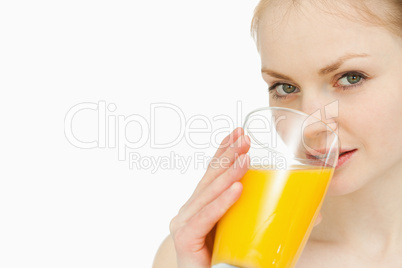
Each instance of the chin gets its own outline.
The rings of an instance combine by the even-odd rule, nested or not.
[[[360,182],[359,184],[358,178],[361,178],[361,176],[341,176],[343,175],[335,172],[329,186],[327,194],[329,196],[340,196],[349,194],[359,190],[362,186]]]

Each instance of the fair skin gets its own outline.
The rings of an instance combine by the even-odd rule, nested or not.
[[[334,110],[325,112],[337,116],[327,121],[335,124],[341,142],[341,148],[351,152],[348,160],[336,170],[322,209],[323,220],[313,231],[296,267],[300,268],[307,267],[402,267],[402,196],[399,191],[402,187],[402,79],[402,39],[383,27],[367,25],[359,21],[340,16],[329,15],[307,1],[300,1],[299,6],[286,9],[283,5],[265,9],[260,23],[257,46],[261,55],[262,75],[270,88],[270,105],[293,108],[310,114],[337,100],[339,114]],[[162,245],[155,259],[154,267],[209,267],[210,257],[209,240],[213,234],[212,228],[224,212],[241,195],[241,185],[237,182],[246,171],[247,166],[229,172],[230,168],[207,171],[193,195],[171,223],[171,234]],[[217,154],[233,158],[235,152],[243,154],[249,149],[246,141],[239,146],[221,148]],[[242,130],[236,130],[232,137],[242,136]],[[373,10],[381,10],[380,5]],[[227,190],[231,185],[235,185],[231,190]]]

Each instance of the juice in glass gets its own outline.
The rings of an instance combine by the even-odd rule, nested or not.
[[[294,267],[297,260],[307,240],[319,211],[334,169],[330,167],[304,166],[296,166],[286,170],[278,170],[252,166],[242,179],[243,191],[239,199],[220,220],[217,226],[212,259],[212,265],[223,263],[239,267],[255,268],[282,267]]]

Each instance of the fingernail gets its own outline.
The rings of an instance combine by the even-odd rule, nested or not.
[[[235,142],[230,146],[232,147],[241,147],[241,143],[242,139],[244,136],[242,135],[240,136],[239,136]]]

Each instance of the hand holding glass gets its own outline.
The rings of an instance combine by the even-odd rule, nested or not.
[[[251,145],[249,152],[251,165],[249,170],[241,180],[244,188],[240,198],[229,210],[217,224],[212,260],[213,267],[245,267],[249,268],[286,267],[294,267],[308,239],[321,206],[338,159],[338,138],[335,132],[327,125],[315,117],[291,109],[275,107],[258,109],[248,115],[244,124],[245,133],[250,137]]]

